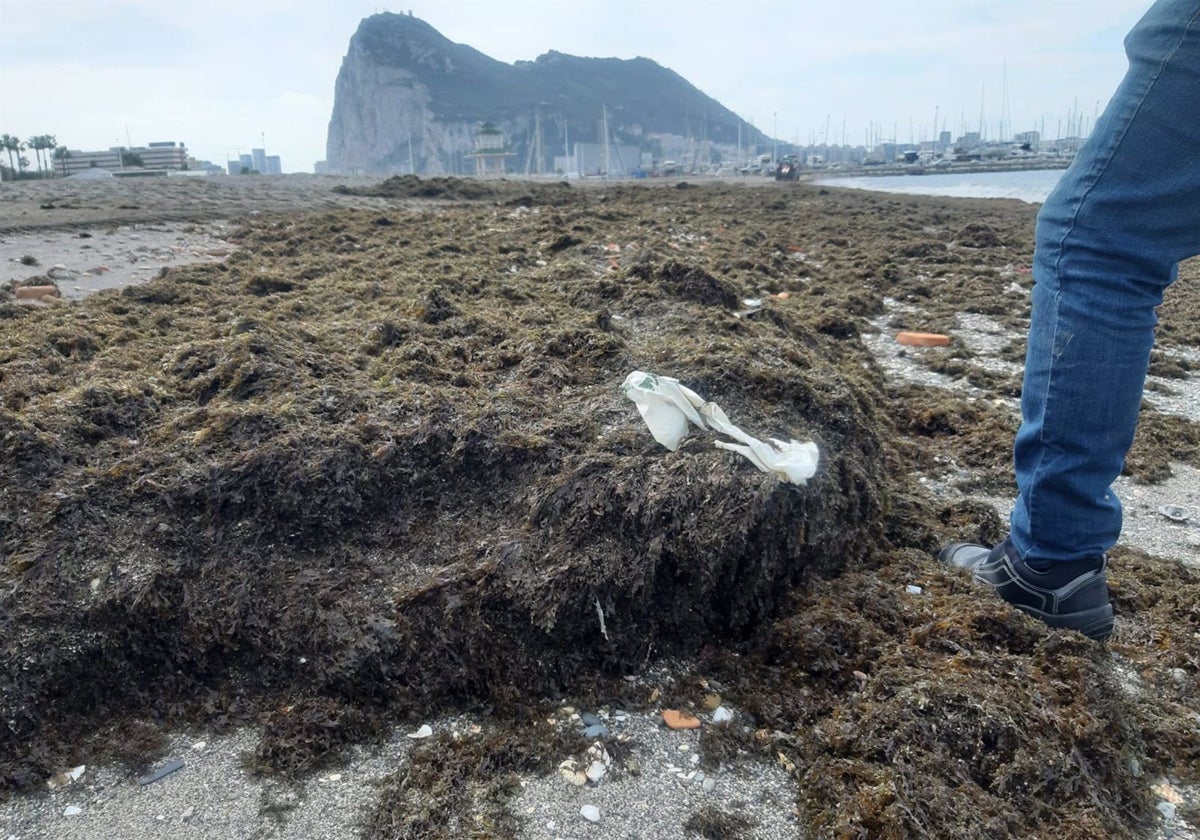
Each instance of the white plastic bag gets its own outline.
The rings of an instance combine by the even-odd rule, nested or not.
[[[707,427],[696,409],[704,404],[704,400],[672,378],[636,371],[628,376],[622,386],[622,390],[635,404],[655,439],[670,450],[675,451],[688,430],[689,422],[702,429]]]
[[[733,438],[737,443],[718,440],[714,442],[718,448],[739,453],[761,470],[774,475],[783,481],[803,485],[815,474],[819,459],[816,443],[772,439],[767,443],[749,435],[733,424],[717,404],[708,402],[673,378],[635,370],[622,384],[622,392],[637,405],[640,414],[656,440],[674,452],[691,425]]]

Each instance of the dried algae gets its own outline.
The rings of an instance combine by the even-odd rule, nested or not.
[[[1194,683],[1200,658],[1200,581],[1174,563],[1122,557],[1113,578],[1118,611],[1139,617],[1106,648],[1037,625],[932,564],[925,553],[949,536],[994,535],[1000,524],[984,506],[939,506],[914,481],[951,458],[983,467],[978,487],[1001,490],[1011,423],[999,412],[928,387],[890,390],[857,336],[894,299],[922,314],[896,326],[952,333],[956,312],[985,313],[1018,330],[1028,314],[999,288],[1029,256],[1033,211],[1023,205],[850,194],[805,188],[542,187],[394,179],[373,191],[406,207],[256,219],[238,231],[239,251],[222,264],[169,270],[147,285],[49,310],[0,303],[0,638],[0,790],[32,790],[57,768],[95,755],[104,720],[266,721],[253,765],[259,772],[302,775],[335,760],[346,745],[376,737],[388,721],[445,708],[477,708],[517,721],[550,694],[583,695],[659,656],[693,656],[761,730],[708,739],[712,756],[790,755],[798,778],[798,808],[813,837],[1131,837],[1149,814],[1146,787],[1129,772],[1131,758],[1158,772],[1197,772],[1196,691],[1134,693],[1118,683],[1110,657],[1120,656],[1157,687],[1171,668]],[[569,748],[530,732],[420,747],[385,788],[365,836],[510,836],[516,819],[503,805],[512,773],[545,771]],[[673,454],[655,445],[617,387],[635,367],[674,375],[762,434],[815,438],[823,452],[819,475],[805,488],[783,485],[693,437]],[[765,298],[753,315],[741,311],[746,297]]]

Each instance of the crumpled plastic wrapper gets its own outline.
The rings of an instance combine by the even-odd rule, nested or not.
[[[720,440],[714,442],[718,448],[739,453],[762,471],[774,475],[783,481],[803,486],[815,474],[819,459],[816,443],[770,439],[765,442],[749,435],[733,424],[717,404],[709,402],[673,378],[635,370],[623,382],[622,391],[637,407],[644,421],[656,440],[671,451],[675,451],[692,426],[732,438],[735,442]]]

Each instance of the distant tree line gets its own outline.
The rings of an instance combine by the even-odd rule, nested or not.
[[[70,153],[66,146],[58,145],[56,136],[49,134],[36,135],[24,140],[9,134],[2,134],[0,138],[0,150],[7,154],[8,162],[7,168],[0,160],[0,169],[4,170],[4,179],[8,180],[52,176],[59,174],[65,174]],[[32,150],[37,167],[36,172],[32,171],[30,159],[23,153]]]

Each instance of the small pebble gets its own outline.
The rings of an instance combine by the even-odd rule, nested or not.
[[[583,805],[580,811],[580,815],[588,821],[594,823],[599,822],[601,817],[599,809],[593,805]]]
[[[586,770],[586,776],[588,780],[595,784],[601,780],[607,772],[607,768],[602,761],[593,761]]]
[[[1173,821],[1176,816],[1176,806],[1170,802],[1164,801],[1160,801],[1156,806],[1156,808],[1166,821]]]
[[[733,712],[724,706],[718,706],[713,712],[713,723],[724,723],[733,719]]]
[[[77,806],[72,805],[66,807],[63,812],[63,816],[76,816],[82,814],[82,809]]]
[[[602,723],[601,719],[593,713],[589,712],[582,712],[579,717],[584,726],[590,727],[603,724]]]
[[[575,761],[571,759],[567,759],[559,765],[559,771],[561,776],[572,785],[581,787],[587,783],[587,776],[585,772],[579,770]]]
[[[712,778],[705,778],[702,785],[702,789],[706,792],[711,792],[715,789],[716,785],[716,780]]]

